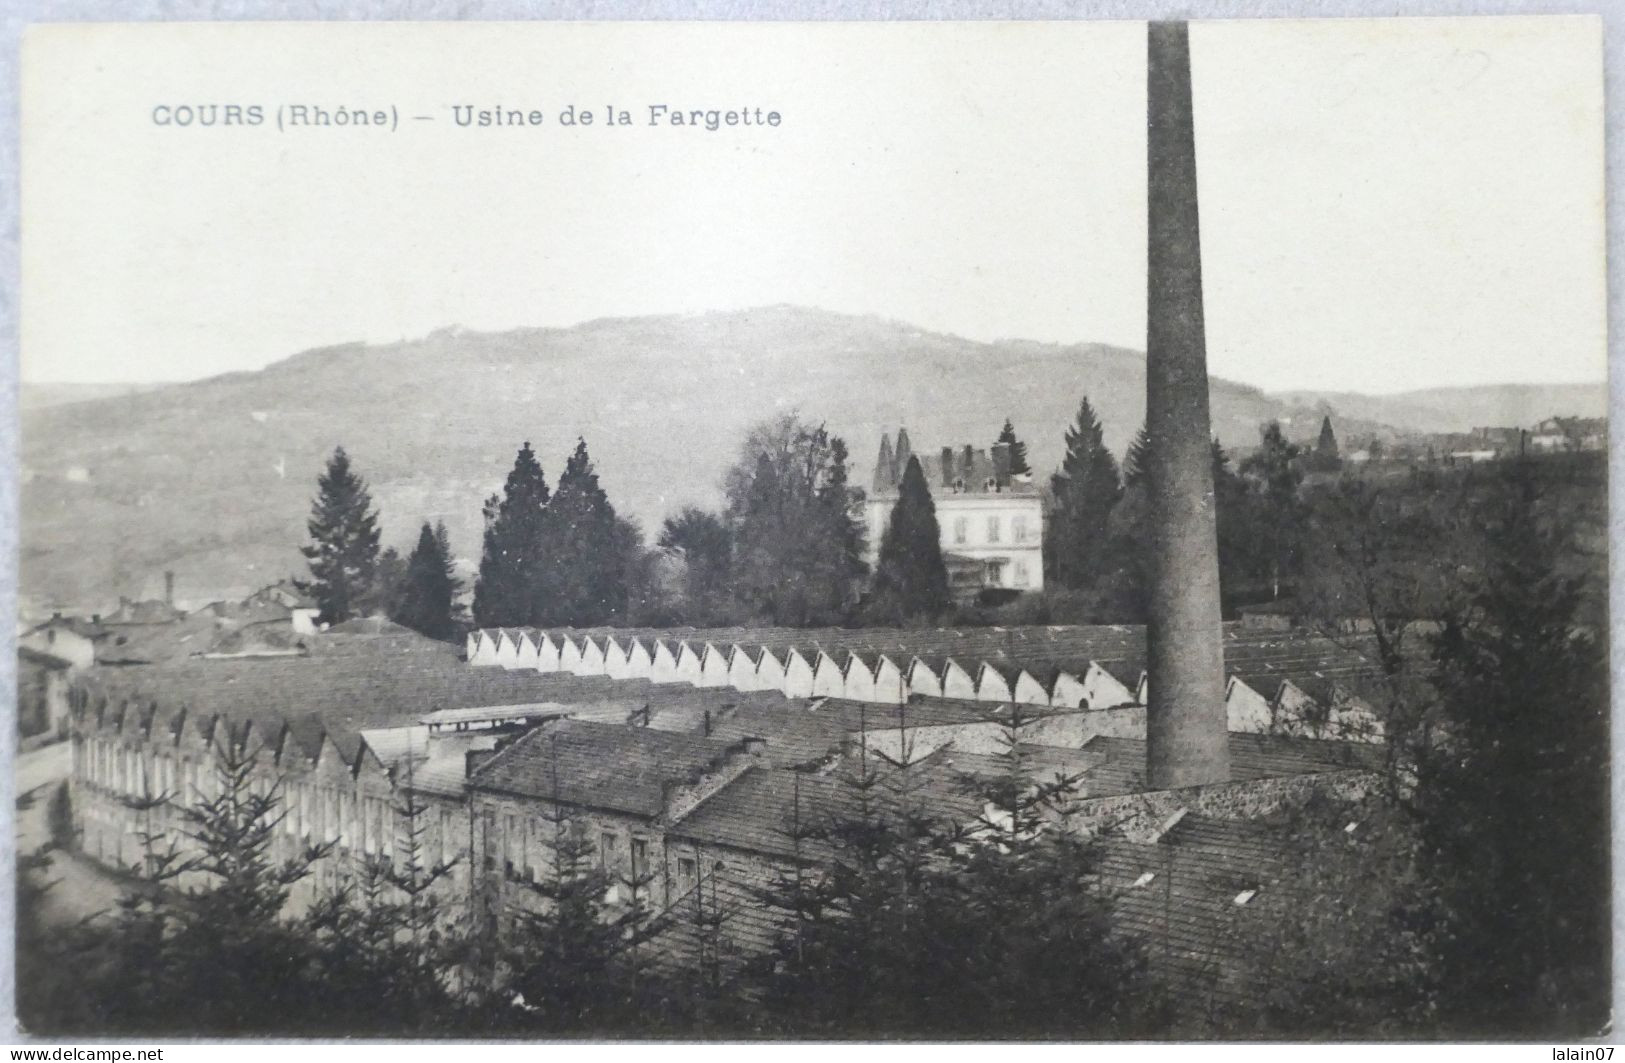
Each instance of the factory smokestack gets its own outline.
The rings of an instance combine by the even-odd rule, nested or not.
[[[1206,366],[1188,25],[1182,22],[1151,22],[1148,31],[1148,197],[1147,474],[1152,534],[1152,556],[1148,640],[1147,779],[1153,789],[1175,788],[1229,779],[1227,716],[1224,694],[1219,584],[1210,443],[1209,393]]]

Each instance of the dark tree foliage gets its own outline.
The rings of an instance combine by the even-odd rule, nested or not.
[[[406,591],[408,576],[407,562],[394,547],[388,547],[381,552],[376,563],[372,589],[364,600],[360,612],[364,615],[382,615],[395,619]]]
[[[865,571],[863,526],[859,518],[863,494],[848,483],[846,446],[838,437],[791,414],[754,427],[747,435],[741,460],[729,471],[724,485],[729,504],[727,519],[734,540],[733,595],[747,617],[794,626],[838,622],[850,611]]]
[[[324,623],[338,623],[355,616],[373,590],[379,546],[377,519],[365,482],[352,471],[350,460],[342,447],[337,447],[318,481],[318,491],[307,526],[312,542],[301,549],[308,562],[312,579],[299,585],[316,600],[320,610],[318,619]]]
[[[768,1021],[789,1036],[1122,1037],[1152,1029],[1160,1008],[1139,951],[1109,929],[1110,896],[1099,886],[1092,844],[1067,828],[1075,779],[1036,780],[1027,769],[1019,737],[1027,722],[1018,712],[1006,723],[1004,775],[991,780],[966,778],[961,785],[982,803],[982,814],[965,823],[933,815],[923,797],[930,765],[904,746],[895,757],[870,746],[865,732],[858,751],[840,771],[837,801],[803,808],[798,797],[786,834],[797,845],[825,849],[819,860],[801,859],[760,896],[785,922],[775,950],[758,965]],[[906,707],[899,710],[898,728],[906,728]]]
[[[1602,504],[1564,484],[1556,471],[1519,459],[1451,485],[1345,485],[1317,500],[1313,564],[1332,571],[1321,628],[1334,637],[1358,637],[1382,666],[1385,687],[1372,693],[1386,732],[1383,787],[1360,805],[1335,808],[1297,834],[1311,849],[1293,874],[1311,902],[1284,913],[1277,952],[1289,964],[1268,993],[1267,1025],[1282,1034],[1345,1032],[1350,1035],[1512,1039],[1572,1038],[1597,1034],[1608,1022],[1611,985],[1607,649],[1585,616],[1603,559],[1587,559],[1585,512]]]
[[[443,523],[434,528],[424,521],[418,541],[407,562],[404,583],[399,602],[390,616],[394,621],[436,639],[448,639],[456,632],[454,605],[459,586],[455,575],[448,537]]]
[[[491,496],[484,505],[485,525],[482,556],[474,590],[473,613],[475,623],[482,627],[518,626],[535,623],[535,594],[545,561],[546,539],[544,525],[551,492],[528,441],[520,448],[501,497]]]
[[[597,626],[624,614],[628,600],[623,561],[617,550],[617,515],[600,484],[584,440],[578,439],[542,519],[544,550],[530,623],[545,625]]]
[[[901,480],[898,496],[882,539],[873,591],[864,611],[872,621],[900,625],[931,625],[952,607],[948,578],[940,544],[940,531],[931,494],[917,456],[910,456]]]
[[[1513,462],[1486,495],[1477,515],[1486,546],[1482,562],[1463,573],[1468,591],[1432,638],[1441,737],[1418,763],[1413,807],[1420,823],[1422,875],[1438,893],[1440,1014],[1446,1032],[1464,1036],[1532,1037],[1597,1034],[1608,1021],[1611,991],[1608,671],[1606,637],[1579,624],[1585,577],[1562,572],[1561,558],[1577,553],[1573,515],[1541,501],[1545,488],[1532,462]]]
[[[521,906],[498,948],[505,974],[500,980],[500,996],[515,996],[520,1006],[506,1017],[519,1029],[557,1034],[621,1034],[649,1027],[651,1010],[658,1010],[663,986],[645,970],[640,953],[666,926],[666,920],[653,915],[649,901],[654,875],[652,867],[631,867],[626,875],[600,861],[590,822],[557,798],[559,783],[556,755],[550,772],[554,797],[545,812],[550,864],[525,883],[538,903]],[[610,902],[611,890],[626,902]]]
[[[657,543],[660,549],[681,562],[683,567],[683,612],[690,621],[700,626],[708,626],[725,620],[729,616],[732,572],[732,533],[722,517],[690,505],[664,521]]]
[[[1030,475],[1032,470],[1028,462],[1026,444],[1017,438],[1012,422],[1007,418],[996,442],[1002,444],[1008,444],[1010,448],[1010,471],[1013,476]]]
[[[1050,560],[1047,580],[1075,590],[1089,586],[1105,572],[1109,563],[1107,538],[1111,513],[1122,494],[1116,461],[1105,446],[1101,426],[1086,396],[1081,402],[1076,421],[1065,433],[1066,453],[1060,470],[1050,479],[1054,510],[1044,543]]]
[[[1303,522],[1303,514],[1299,490],[1303,477],[1300,446],[1286,439],[1279,423],[1271,421],[1260,429],[1260,446],[1240,463],[1240,474],[1251,486],[1250,494],[1260,502],[1248,523],[1247,535],[1255,544],[1253,574],[1268,585],[1271,599],[1280,597],[1283,583],[1292,581],[1299,572],[1299,559]]]
[[[1122,482],[1127,489],[1141,485],[1147,472],[1146,462],[1150,439],[1146,426],[1142,424],[1126,452],[1122,467]]]

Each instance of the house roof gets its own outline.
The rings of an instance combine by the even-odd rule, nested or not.
[[[51,670],[66,670],[72,667],[71,663],[57,656],[23,646],[18,646],[18,655],[21,662],[36,667]]]
[[[648,817],[658,816],[664,808],[666,785],[686,781],[721,762],[735,748],[728,743],[679,733],[566,719],[549,723],[522,736],[476,769],[468,782],[469,787]]]

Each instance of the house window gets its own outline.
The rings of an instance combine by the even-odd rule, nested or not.
[[[510,879],[517,879],[517,868],[519,861],[518,851],[519,845],[519,832],[516,817],[510,814],[505,817],[504,860],[505,872]]]
[[[686,882],[692,881],[694,877],[696,868],[695,861],[691,858],[684,857],[679,859],[678,864],[679,876]]]
[[[618,838],[614,833],[605,831],[601,834],[599,850],[599,866],[601,870],[611,872],[617,870],[618,864]]]
[[[985,566],[986,580],[986,586],[997,587],[1003,586],[1003,572],[1005,563],[1005,559],[994,559],[988,561]]]
[[[964,517],[955,518],[953,527],[954,541],[957,544],[965,544],[968,539],[968,518]]]
[[[648,841],[642,838],[633,838],[631,845],[632,867],[632,879],[641,880],[649,874]]]
[[[1013,540],[1018,543],[1023,543],[1027,541],[1027,519],[1025,515],[1017,515],[1012,518],[1012,530]]]
[[[997,515],[990,515],[987,519],[987,542],[992,543],[997,543],[1001,541],[1000,517]]]
[[[1016,560],[1014,563],[1014,586],[1018,587],[1024,587],[1028,586],[1029,576],[1028,566],[1025,560]]]
[[[485,809],[483,816],[483,835],[484,843],[482,848],[484,869],[491,872],[495,867],[495,848],[497,844],[496,833],[496,817],[494,809]]]

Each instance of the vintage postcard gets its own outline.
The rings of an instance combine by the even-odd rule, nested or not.
[[[20,1038],[1028,1040],[1593,1040],[1611,1019],[1606,307],[1601,19],[1586,16],[1264,22],[72,24],[30,26],[22,50],[16,1016]]]

